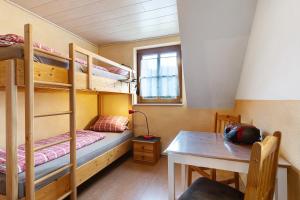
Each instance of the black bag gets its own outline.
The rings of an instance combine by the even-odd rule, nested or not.
[[[226,139],[233,142],[233,143],[252,144],[257,141],[261,141],[261,139],[260,130],[255,127],[256,126],[245,124],[230,124],[225,127],[224,134],[225,139]]]

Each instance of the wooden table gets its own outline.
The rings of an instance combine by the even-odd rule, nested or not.
[[[181,176],[183,191],[187,188],[187,165],[191,165],[212,168],[248,174],[249,160],[250,162],[251,146],[249,145],[237,145],[227,141],[225,141],[222,134],[202,132],[180,131],[176,137],[165,151],[168,155],[168,180],[169,200],[175,200],[175,176],[174,169],[175,163],[181,164],[182,168],[181,172]],[[287,169],[290,165],[287,161],[280,157],[279,161],[279,165],[277,173],[277,181],[275,195],[275,200],[287,200]]]

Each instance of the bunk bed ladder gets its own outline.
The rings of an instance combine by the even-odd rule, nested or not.
[[[76,177],[76,170],[77,166],[76,157],[76,109],[75,111],[76,103],[75,74],[74,61],[74,45],[70,43],[69,50],[69,55],[71,59],[67,59],[69,62],[68,78],[69,82],[68,84],[49,82],[34,81],[34,76],[33,59],[34,51],[32,39],[32,28],[30,24],[26,24],[25,27],[24,53],[25,75],[25,137],[26,159],[26,200],[35,200],[35,186],[38,184],[43,182],[49,178],[54,176],[66,170],[70,170],[70,190],[56,199],[63,199],[70,195],[72,200],[77,200]],[[60,115],[69,115],[70,133],[70,137],[66,139],[39,147],[34,148],[34,119],[37,118],[53,116],[57,116]],[[65,142],[70,142],[70,164],[65,165],[41,178],[35,180],[34,171],[34,152],[38,151],[45,148]],[[61,88],[68,89],[69,93],[69,111],[36,115],[34,115],[34,87],[36,86],[61,89]]]

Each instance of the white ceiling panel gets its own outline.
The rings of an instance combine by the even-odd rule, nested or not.
[[[109,16],[111,15],[102,16],[100,19],[96,18],[94,20],[90,20],[84,23],[83,22],[81,26],[79,26],[75,24],[69,24],[71,25],[67,28],[71,28],[77,32],[87,32],[109,28],[110,29],[115,27],[132,23],[140,24],[141,20],[143,22],[148,20],[155,19],[171,15],[175,15],[177,18],[177,9],[176,5],[172,6],[168,6],[167,8],[161,8],[153,10],[146,11],[138,13],[139,14],[135,13],[123,16]]]
[[[11,0],[11,1],[64,28],[99,45],[103,44],[135,40],[178,34],[179,32],[176,0],[25,0]]]

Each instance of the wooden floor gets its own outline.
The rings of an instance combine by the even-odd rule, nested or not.
[[[93,177],[81,186],[78,189],[78,199],[81,200],[167,200],[168,198],[167,157],[162,157],[156,165],[150,166],[133,162],[131,157],[127,156],[119,160],[98,174]],[[180,166],[176,166],[176,178],[177,196],[181,193],[180,188]]]
[[[146,165],[133,162],[132,157],[128,157],[123,158],[93,177],[84,184],[78,188],[78,199],[81,200],[147,200],[166,200],[168,196],[167,171],[167,161],[166,157],[161,158],[157,164],[153,166]],[[180,168],[177,166],[176,173],[180,174]],[[179,178],[176,183],[180,185]]]

